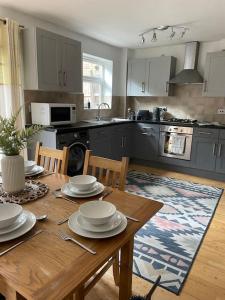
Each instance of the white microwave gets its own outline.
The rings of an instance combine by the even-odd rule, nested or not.
[[[46,126],[61,125],[72,124],[76,122],[76,105],[72,104],[52,103],[36,103],[32,102],[31,105],[31,112],[32,124],[37,124]]]

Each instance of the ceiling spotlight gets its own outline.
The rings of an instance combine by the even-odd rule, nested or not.
[[[171,41],[174,37],[176,33],[173,28],[174,27],[171,27],[172,31],[170,35],[170,36]]]
[[[141,35],[141,44],[144,44],[145,43],[145,39],[144,35]]]
[[[162,31],[166,30],[171,26],[167,25],[163,25],[156,27],[157,30],[161,30]]]
[[[181,32],[180,39],[182,39],[186,33],[187,29],[185,29]]]
[[[156,42],[157,40],[157,36],[155,31],[153,31],[153,34],[151,42],[152,40],[152,42]]]

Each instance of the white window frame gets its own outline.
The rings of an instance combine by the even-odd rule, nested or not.
[[[91,76],[84,76],[83,74],[83,82],[87,82],[98,83],[101,85],[101,92],[100,103],[103,103],[106,95],[106,88],[108,84],[107,85],[106,78],[106,69],[108,68],[111,72],[111,78],[110,87],[109,85],[110,91],[111,103],[109,104],[110,108],[108,109],[111,109],[112,105],[112,85],[113,61],[109,60],[99,57],[95,56],[85,53],[83,53],[83,61],[85,61],[96,64],[102,66],[102,78]]]

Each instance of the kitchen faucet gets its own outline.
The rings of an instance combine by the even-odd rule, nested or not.
[[[96,118],[99,122],[101,119],[100,113],[101,111],[101,106],[103,106],[103,105],[108,107],[110,110],[110,107],[108,103],[103,102],[98,105],[98,110]]]

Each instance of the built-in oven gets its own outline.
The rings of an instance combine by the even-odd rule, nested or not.
[[[173,126],[165,125],[161,125],[160,128],[160,144],[159,142],[160,150],[160,155],[163,156],[179,159],[186,160],[190,160],[191,156],[192,139],[193,133],[193,128],[189,127]]]

